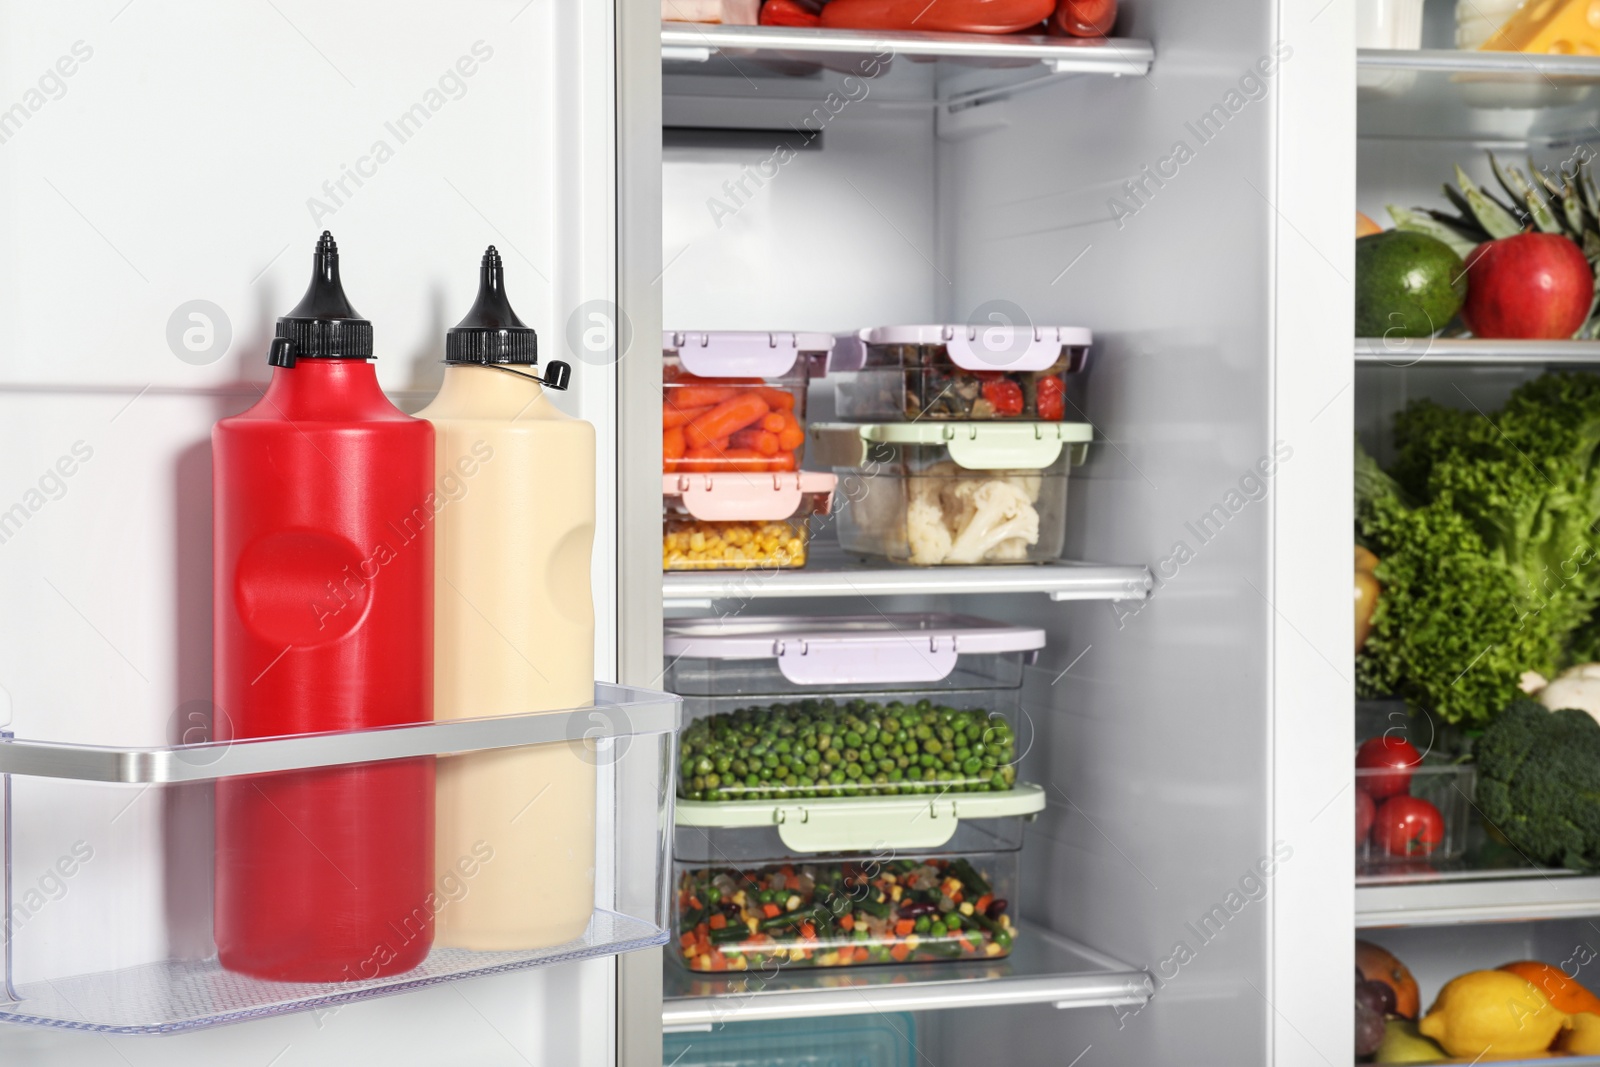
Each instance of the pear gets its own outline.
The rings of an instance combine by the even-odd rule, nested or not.
[[[1447,1059],[1446,1053],[1439,1045],[1419,1033],[1415,1023],[1407,1020],[1392,1017],[1386,1020],[1385,1035],[1375,1055],[1375,1063],[1429,1063]]]

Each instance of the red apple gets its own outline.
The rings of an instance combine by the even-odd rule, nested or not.
[[[1467,258],[1468,292],[1460,316],[1476,337],[1507,339],[1568,339],[1587,321],[1594,294],[1594,278],[1582,250],[1569,238],[1549,233],[1525,233],[1480,244]]]

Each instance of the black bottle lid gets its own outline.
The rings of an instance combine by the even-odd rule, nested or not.
[[[269,353],[269,364],[292,368],[296,359],[311,358],[373,359],[372,325],[353,308],[343,290],[339,272],[337,246],[329,231],[323,231],[314,252],[312,281],[298,305],[277,320],[276,337],[291,342],[287,346],[274,343]]]
[[[449,363],[538,365],[536,331],[522,322],[510,305],[504,290],[503,261],[496,248],[490,245],[482,258],[480,269],[480,288],[474,303],[464,319],[447,332],[445,361]]]

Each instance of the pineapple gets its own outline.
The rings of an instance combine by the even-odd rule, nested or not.
[[[1412,210],[1391,206],[1387,207],[1398,228],[1426,234],[1445,243],[1470,263],[1470,254],[1478,244],[1532,230],[1566,236],[1581,248],[1596,279],[1596,299],[1591,304],[1588,320],[1575,336],[1588,340],[1600,335],[1600,319],[1595,315],[1600,302],[1600,188],[1586,168],[1590,158],[1587,154],[1578,159],[1575,167],[1562,166],[1556,178],[1534,164],[1530,157],[1528,175],[1514,167],[1505,167],[1490,153],[1491,171],[1511,203],[1504,203],[1472,182],[1459,165],[1455,169],[1459,189],[1446,184],[1443,192],[1457,212],[1453,214],[1433,209]]]

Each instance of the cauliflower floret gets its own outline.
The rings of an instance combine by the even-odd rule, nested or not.
[[[1020,471],[1007,472],[1004,477],[1005,481],[1023,491],[1031,504],[1037,502],[1042,494],[1042,474]]]
[[[944,559],[948,563],[976,563],[988,558],[1023,558],[1014,554],[1039,541],[1039,513],[1032,505],[1025,490],[1006,480],[992,479],[983,482],[971,496],[975,511],[970,521],[957,532]],[[1004,557],[995,556],[996,551],[1006,552]]]
[[[924,496],[914,494],[907,507],[906,514],[906,531],[910,552],[910,562],[920,565],[932,565],[942,563],[949,553],[952,545],[951,535],[937,501]]]

